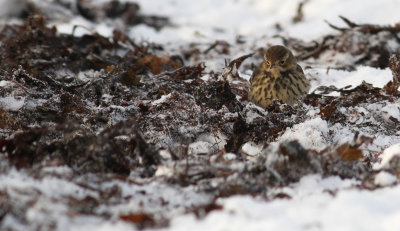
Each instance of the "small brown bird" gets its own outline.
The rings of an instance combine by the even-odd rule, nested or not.
[[[250,80],[251,86],[249,97],[251,101],[260,106],[266,108],[271,104],[273,100],[279,100],[287,104],[292,105],[299,99],[305,96],[308,92],[310,88],[310,83],[306,78],[300,65],[297,64],[297,61],[290,50],[283,46],[276,45],[269,48],[264,55],[264,60],[254,71]]]

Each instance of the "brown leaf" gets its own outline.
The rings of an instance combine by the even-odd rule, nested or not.
[[[228,76],[235,77],[235,78],[239,77],[238,70],[241,65],[243,61],[250,57],[254,55],[254,53],[249,53],[251,54],[244,55],[232,61],[224,68],[224,72],[222,75],[226,77]]]
[[[0,128],[2,129],[9,128],[14,129],[18,129],[20,127],[18,121],[16,121],[14,117],[8,113],[8,112],[1,109],[0,110]]]
[[[337,152],[344,160],[349,161],[354,161],[358,160],[363,157],[362,151],[357,147],[359,146],[354,146],[347,143],[343,144],[336,149]]]
[[[337,108],[338,101],[334,100],[332,102],[325,106],[320,108],[320,114],[322,119],[329,121],[332,116],[333,115]]]
[[[193,79],[199,78],[202,74],[205,68],[205,65],[202,63],[199,64],[195,66],[185,66],[178,69],[172,72],[166,73],[168,75],[176,79],[182,80]]]
[[[254,53],[249,53],[251,54],[244,55],[240,57],[235,59],[236,60],[231,61],[228,66],[232,68],[233,68],[235,65],[237,69],[241,66],[242,62],[248,58],[254,55]]]
[[[387,84],[384,87],[385,92],[390,95],[400,95],[398,91],[398,89],[400,85],[400,55],[396,54],[395,54],[391,56],[389,60],[389,66],[392,71],[393,76],[393,80],[391,81]]]
[[[156,225],[156,223],[152,215],[151,215],[144,213],[130,213],[132,214],[120,215],[120,219],[126,222],[132,223],[139,226],[139,228],[149,227],[149,226],[151,227]]]
[[[392,116],[390,116],[389,119],[390,120],[393,122],[398,123],[400,123],[400,121],[396,118],[395,118]]]
[[[110,65],[106,67],[106,72],[108,73],[116,69],[117,68],[113,65]]]
[[[182,66],[182,63],[177,60],[173,60],[170,56],[166,55],[166,56],[159,57],[155,55],[150,54],[146,54],[145,56],[138,60],[138,65],[147,67],[148,71],[149,71],[154,74],[159,74],[163,71],[175,70],[176,69]]]
[[[392,95],[396,95],[394,94],[398,93],[399,84],[395,82],[391,81],[387,83],[384,87],[385,88],[383,88],[386,93],[387,94]]]
[[[120,80],[120,82],[124,85],[128,87],[139,86],[140,86],[143,84],[139,81],[142,79],[138,76],[136,76],[135,72],[132,70],[127,70],[126,72],[122,73]]]
[[[389,66],[392,71],[393,75],[393,81],[398,83],[399,81],[400,83],[400,55],[396,54],[395,54],[391,56],[389,60]]]
[[[274,198],[283,199],[292,199],[292,195],[291,197],[289,194],[282,192],[279,193],[275,195],[274,194]]]

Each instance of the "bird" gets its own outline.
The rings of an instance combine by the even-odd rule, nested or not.
[[[258,105],[266,109],[270,105],[272,104],[274,100],[278,100],[286,104],[293,106],[295,102],[305,96],[308,92],[310,88],[310,82],[305,76],[301,66],[297,64],[297,61],[292,52],[284,46],[278,45],[274,45],[267,49],[266,53],[265,53],[263,62],[255,69],[250,79],[250,85],[249,100]]]

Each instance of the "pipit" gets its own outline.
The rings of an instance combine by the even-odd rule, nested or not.
[[[264,55],[264,60],[254,71],[250,80],[251,86],[249,97],[250,100],[261,107],[266,108],[275,100],[279,100],[287,104],[292,105],[299,99],[303,98],[308,92],[310,88],[310,83],[306,78],[300,65],[298,65],[296,59],[290,50],[283,46],[276,45],[269,48]]]

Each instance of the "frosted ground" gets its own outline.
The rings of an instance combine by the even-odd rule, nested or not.
[[[372,191],[361,191],[356,189],[357,181],[341,180],[337,177],[323,179],[319,176],[306,176],[298,183],[283,189],[293,197],[288,200],[277,200],[269,202],[247,196],[237,196],[217,201],[224,206],[223,211],[214,211],[201,221],[191,215],[174,218],[170,230],[398,230],[400,226],[400,202],[398,198],[400,186],[390,186],[396,179],[391,175],[382,174],[375,179],[388,187]],[[139,1],[144,11],[165,13],[177,24],[177,28],[166,29],[158,33],[144,27],[134,28],[131,34],[140,34],[143,38],[157,41],[170,42],[172,47],[182,42],[196,41],[200,38],[205,41],[220,39],[231,41],[238,35],[245,36],[253,46],[274,43],[270,36],[276,33],[275,24],[279,23],[283,28],[282,34],[308,41],[316,39],[324,34],[335,33],[323,20],[326,20],[336,25],[344,25],[337,15],[349,17],[354,21],[360,23],[392,24],[400,22],[395,1],[361,1],[357,0],[345,1],[336,0],[328,1],[309,1],[304,8],[304,20],[293,26],[292,20],[299,1],[203,1],[196,3],[188,3],[184,1],[170,1],[170,6],[165,6],[165,1]],[[349,85],[357,86],[363,80],[379,87],[391,80],[391,71],[359,66],[356,71],[332,71],[327,75],[325,71],[328,65],[321,64],[305,71],[310,74],[318,74],[312,84],[314,88],[319,85],[334,85],[339,88]],[[298,138],[308,148],[324,149],[323,143],[318,142],[326,124],[318,124],[319,120],[314,120],[288,130],[280,139]],[[396,137],[384,138],[377,148],[378,153],[392,145],[396,145],[389,151],[400,155],[400,133]],[[393,106],[395,115],[400,119],[400,101]],[[342,142],[350,138],[344,130],[336,142]],[[329,190],[339,190],[335,196],[329,195]],[[221,28],[224,32],[214,33],[215,28]],[[214,61],[216,68],[220,61]],[[243,54],[239,50],[237,56]]]
[[[99,197],[98,190],[80,187],[79,182],[85,182],[84,177],[76,179],[74,184],[64,177],[72,176],[72,170],[66,167],[42,169],[43,179],[37,180],[26,172],[7,167],[1,163],[7,171],[0,174],[0,189],[7,191],[13,201],[34,198],[38,200],[27,212],[28,223],[35,224],[33,228],[51,227],[50,221],[56,224],[57,230],[134,230],[138,228],[117,218],[117,214],[131,211],[143,206],[146,212],[157,213],[164,209],[168,211],[169,225],[154,230],[350,230],[400,230],[400,189],[398,176],[384,171],[379,172],[372,181],[380,187],[373,190],[360,189],[361,181],[354,179],[342,179],[337,176],[323,177],[318,174],[305,176],[298,182],[285,187],[276,187],[268,191],[266,196],[237,195],[225,198],[218,198],[215,203],[221,207],[200,218],[191,213],[187,214],[180,206],[188,206],[210,200],[208,195],[199,193],[191,186],[184,188],[178,188],[156,181],[142,185],[115,181],[121,187],[123,196],[139,197],[148,194],[143,205],[137,200],[128,201],[123,205],[105,205],[99,209],[113,214],[107,219],[91,216],[70,216],[64,203],[57,200],[72,195],[83,199],[88,196]],[[210,72],[222,73],[226,60],[231,60],[270,45],[283,43],[281,37],[289,37],[308,42],[319,39],[324,35],[340,33],[328,26],[325,20],[339,27],[346,27],[338,16],[342,15],[357,23],[392,24],[400,22],[398,2],[393,0],[373,1],[352,0],[306,1],[303,9],[304,17],[299,23],[292,23],[299,1],[285,0],[262,1],[250,0],[189,1],[181,0],[138,0],[142,13],[169,17],[171,24],[159,30],[141,24],[131,28],[123,28],[134,40],[163,44],[165,49],[158,53],[178,53],[193,44],[206,48],[217,40],[225,41],[231,44],[229,54],[211,53],[199,55],[200,60],[190,59],[187,64],[206,63],[206,74],[202,77],[205,81],[211,78]],[[312,84],[311,92],[320,86],[334,86],[341,88],[351,85],[350,90],[365,81],[380,89],[392,80],[392,72],[389,68],[383,69],[368,66],[358,65],[353,69],[334,69],[338,66],[346,66],[354,57],[327,53],[317,60],[311,58],[300,62]],[[353,140],[355,130],[351,127],[331,124],[321,118],[317,107],[306,107],[306,121],[289,128],[270,144],[271,149],[277,148],[281,142],[295,139],[307,149],[322,150],[332,144],[338,145]],[[374,139],[370,145],[362,148],[363,154],[377,156],[378,160],[372,168],[377,171],[385,167],[393,156],[400,155],[400,130],[392,136],[366,128],[357,132]],[[376,123],[378,118],[388,122],[390,117],[400,121],[400,100],[395,101],[375,103],[351,110],[363,112],[363,116],[355,115],[349,120]],[[51,24],[57,26],[59,32],[71,33],[74,25],[82,25],[86,28],[77,28],[76,35],[95,31],[105,36],[111,36],[112,30],[121,25],[108,22],[95,24],[80,17],[70,19],[66,16],[61,20],[50,20]],[[226,137],[210,137],[206,135],[189,145],[190,154],[204,153],[213,149],[216,139],[220,139],[219,148],[226,142]],[[249,161],[254,161],[264,148],[263,144],[248,142],[242,146],[242,151],[248,154]],[[246,60],[239,70],[240,78],[247,80],[251,77],[251,64],[256,64],[262,60],[256,56]],[[15,111],[24,106],[20,99],[0,98],[0,104],[3,110]],[[12,216],[7,216],[2,223],[5,230],[22,230],[29,228]],[[158,168],[156,175],[161,178],[173,173],[171,166],[165,165]],[[97,182],[100,189],[112,189],[112,183]],[[170,203],[163,208],[159,206],[160,193]],[[387,46],[393,51],[400,50],[394,41],[388,40]],[[286,195],[281,199],[266,200],[268,195]],[[167,95],[152,104],[159,104],[171,97]],[[58,174],[63,177],[46,176],[46,171]],[[244,43],[235,44],[239,37]],[[0,82],[0,86],[6,86],[7,82]],[[330,94],[335,97],[337,91]]]

